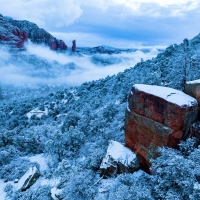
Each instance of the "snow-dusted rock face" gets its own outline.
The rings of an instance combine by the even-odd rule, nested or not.
[[[198,111],[198,105],[196,100],[192,97],[180,91],[173,89],[165,87],[149,85],[137,84],[132,87],[131,95],[130,93],[128,100],[128,105],[126,113],[125,122],[125,136],[126,146],[136,152],[140,163],[148,170],[150,166],[150,159],[156,157],[156,151],[158,146],[168,146],[176,149],[180,140],[188,137],[190,125],[197,119]]]
[[[185,87],[185,93],[195,98],[197,101],[199,105],[199,112],[200,110],[200,79],[198,80],[197,80],[186,82]],[[198,118],[200,119],[200,111],[199,114]]]
[[[28,39],[27,38],[26,32],[21,30],[17,27],[12,26],[8,21],[9,20],[5,19],[0,13],[0,44],[6,46],[8,46],[14,48],[21,48],[24,46],[24,42]]]
[[[129,149],[120,143],[115,141],[110,141],[107,151],[106,155],[103,160],[100,167],[103,176],[116,176],[117,174],[126,173],[132,173],[138,170],[139,166],[136,155]]]
[[[34,167],[30,167],[28,171],[22,176],[18,183],[17,188],[21,190],[22,191],[24,191],[32,186],[36,181],[39,177],[40,175],[39,171],[36,166],[32,166]]]
[[[35,24],[28,21],[22,20],[14,20],[11,18],[3,17],[0,13],[0,44],[2,44],[13,48],[14,47],[20,48],[24,47],[24,42],[26,42],[28,38],[29,39],[35,44],[43,44],[48,46],[53,50],[65,50],[67,49],[67,45],[61,40],[59,40],[54,37],[43,29],[40,28]]]

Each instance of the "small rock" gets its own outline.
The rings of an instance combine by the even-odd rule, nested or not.
[[[26,173],[22,176],[18,183],[18,184],[17,188],[21,190],[22,191],[24,191],[31,187],[36,181],[39,177],[40,175],[39,171],[36,166],[32,166],[34,167],[30,167]]]
[[[110,176],[116,176],[117,174],[126,173],[132,173],[138,170],[139,166],[135,153],[134,153],[129,149],[120,143],[115,141],[110,141],[107,151],[106,155],[103,160],[100,167],[102,177],[104,175],[105,177]]]
[[[14,183],[18,183],[19,181],[19,179],[15,179],[14,182]]]

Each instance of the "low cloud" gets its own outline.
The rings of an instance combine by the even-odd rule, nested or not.
[[[4,60],[1,60],[0,72],[1,76],[0,81],[1,84],[29,87],[35,87],[41,85],[57,86],[66,85],[79,85],[86,81],[98,80],[96,79],[104,78],[109,75],[113,75],[123,71],[128,68],[133,67],[136,63],[141,61],[141,58],[145,60],[150,59],[156,56],[158,52],[157,48],[152,48],[149,52],[145,53],[140,50],[131,53],[127,53],[108,55],[103,55],[101,54],[95,55],[98,59],[102,59],[115,64],[109,65],[95,64],[97,63],[93,62],[91,56],[86,55],[81,57],[77,56],[70,56],[67,52],[66,54],[54,52],[50,50],[46,47],[29,44],[27,46],[27,52],[20,55],[22,56],[21,61],[19,58],[11,62],[12,57],[9,53],[4,50]],[[34,64],[26,61],[31,59],[34,59]],[[27,58],[24,60],[22,59]]]

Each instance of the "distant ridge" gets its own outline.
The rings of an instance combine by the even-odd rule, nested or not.
[[[37,25],[31,22],[24,20],[14,20],[10,17],[4,17],[1,13],[0,15],[0,45],[4,45],[9,47],[12,48],[18,48],[22,49],[24,48],[24,44],[29,38],[32,43],[37,44],[41,44],[45,45],[49,47],[53,50],[66,50],[67,46],[64,41],[60,40],[59,40],[43,29],[38,27]]]

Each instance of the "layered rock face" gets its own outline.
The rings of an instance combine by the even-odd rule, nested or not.
[[[200,80],[194,80],[196,81],[192,81],[186,82],[185,87],[185,93],[193,97],[197,100],[199,107],[199,114],[200,112]],[[200,113],[198,117],[200,120]]]
[[[53,50],[65,50],[67,49],[67,45],[61,40],[59,40],[54,37],[43,29],[40,28],[35,24],[28,21],[22,20],[24,21],[18,20],[12,20],[14,19],[3,17],[0,13],[0,44],[2,44],[13,48],[14,47],[21,48],[24,46],[24,42],[28,39],[30,39],[32,43],[37,44],[43,44],[48,46]]]
[[[158,86],[154,86],[139,84],[137,84],[132,87],[131,95],[130,93],[128,100],[128,105],[126,113],[125,122],[125,136],[126,146],[133,150],[136,153],[140,163],[147,172],[150,165],[150,159],[157,157],[157,148],[165,146],[176,148],[180,140],[188,137],[188,134],[190,126],[196,119],[198,114],[198,108],[197,101],[193,98],[180,91],[174,89]]]

